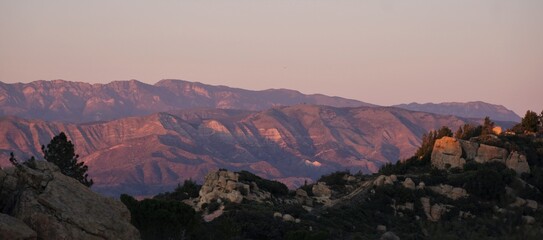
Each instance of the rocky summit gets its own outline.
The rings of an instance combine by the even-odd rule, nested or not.
[[[507,149],[454,138],[450,137],[444,137],[437,140],[434,146],[431,159],[432,165],[439,169],[456,168],[462,168],[467,161],[474,161],[478,163],[497,162],[502,163],[519,174],[526,173],[530,173],[530,168],[526,156],[516,151],[508,152]]]
[[[32,161],[12,167],[0,170],[0,239],[128,239],[139,239],[139,231],[130,224],[130,214],[126,207],[119,201],[99,195],[77,181],[60,173],[56,165],[43,161]]]

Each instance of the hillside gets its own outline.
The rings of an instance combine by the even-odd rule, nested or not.
[[[132,222],[141,232],[143,239],[167,238],[181,235],[187,239],[383,239],[543,239],[543,137],[530,135],[482,135],[469,141],[447,137],[433,139],[435,144],[429,146],[428,159],[421,155],[416,155],[403,162],[385,167],[377,174],[353,174],[346,171],[337,172],[323,176],[314,184],[305,185],[291,192],[282,184],[261,178],[245,171],[237,172],[222,170],[210,172],[201,186],[188,182],[178,186],[174,191],[160,194],[151,199],[138,201],[127,195],[120,197],[132,213]],[[181,215],[168,213],[189,205],[196,211]],[[175,219],[176,225],[165,229],[162,219]],[[154,217],[158,209],[162,211],[161,218]]]
[[[421,136],[429,130],[445,126],[455,129],[467,122],[457,117],[410,111],[394,108],[370,107],[348,108],[308,105],[298,105],[290,107],[276,107],[262,112],[251,112],[235,110],[196,110],[154,114],[142,117],[133,117],[105,122],[74,124],[36,120],[26,120],[13,117],[0,118],[0,136],[7,141],[0,142],[1,159],[6,166],[9,152],[14,151],[22,160],[31,155],[41,157],[40,146],[49,142],[52,137],[62,131],[72,140],[80,157],[89,167],[91,175],[95,182],[94,189],[100,192],[115,195],[124,192],[136,195],[151,195],[171,188],[184,179],[190,178],[201,181],[207,172],[221,168],[237,170],[245,169],[267,178],[279,180],[291,186],[300,185],[305,181],[333,171],[349,169],[354,172],[376,172],[382,164],[394,162],[411,156],[420,144]]]
[[[420,111],[446,115],[453,115],[461,117],[482,119],[488,116],[495,121],[502,121],[519,122],[521,118],[517,114],[501,105],[496,105],[478,101],[476,102],[470,102],[462,103],[456,102],[432,103],[428,103],[422,104],[416,103],[393,105],[396,107],[414,111]]]
[[[223,86],[213,86],[200,83],[177,80],[162,80],[153,85],[146,84],[136,80],[124,81],[116,81],[106,84],[93,84],[60,80],[51,81],[36,81],[28,83],[7,84],[0,81],[0,116],[16,116],[29,119],[37,119],[70,122],[81,122],[104,121],[133,116],[142,116],[159,112],[182,109],[199,108],[211,108],[257,110],[263,110],[274,106],[291,105],[304,103],[344,107],[373,106],[374,105],[359,101],[336,97],[331,97],[319,94],[306,95],[294,90],[280,89],[272,89],[260,91],[253,91]]]

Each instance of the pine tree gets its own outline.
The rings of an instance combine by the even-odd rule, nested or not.
[[[539,116],[535,112],[528,110],[525,115],[521,122],[521,124],[522,128],[526,131],[533,132],[537,132],[539,123]]]
[[[88,170],[88,166],[84,165],[84,162],[78,162],[79,155],[76,156],[74,146],[71,141],[68,141],[66,136],[64,132],[61,132],[59,135],[54,137],[46,147],[42,145],[42,151],[44,155],[44,159],[55,164],[59,167],[61,172],[65,175],[73,178],[77,180],[86,186],[89,187],[93,185],[93,180],[88,178],[88,174],[86,173]]]
[[[488,116],[486,117],[485,117],[482,129],[482,135],[494,134],[493,129],[495,125],[495,123],[493,121],[492,122]]]

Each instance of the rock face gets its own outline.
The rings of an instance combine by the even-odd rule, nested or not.
[[[25,223],[18,219],[5,214],[0,214],[0,239],[23,240],[30,240],[37,239],[37,235],[35,231],[26,225]]]
[[[509,156],[506,161],[506,166],[509,168],[513,169],[519,174],[525,173],[529,173],[530,169],[526,156],[522,155],[517,152],[512,152]]]
[[[473,159],[477,162],[480,163],[484,163],[494,161],[498,161],[504,163],[505,163],[505,158],[506,160],[508,154],[506,150],[502,148],[481,144],[477,151],[477,156]]]
[[[435,141],[431,159],[432,165],[440,169],[445,169],[449,167],[453,168],[457,167],[462,168],[466,161],[474,161],[480,163],[484,163],[493,161],[497,161],[503,163],[509,168],[514,170],[519,174],[531,172],[525,156],[516,152],[509,154],[506,149],[472,142],[449,137],[444,137]]]
[[[435,142],[431,158],[432,160],[432,165],[440,169],[444,169],[448,167],[453,168],[457,167],[461,167],[465,164],[466,160],[462,156],[462,148],[459,140],[454,138],[448,137],[443,137]]]
[[[5,213],[23,222],[36,233],[38,239],[139,239],[139,231],[130,224],[130,213],[121,202],[98,195],[77,181],[60,173],[59,169],[53,164],[43,161],[34,161],[27,165],[22,164],[17,168],[10,168],[5,170],[0,170],[0,210]],[[32,231],[29,231],[30,237],[32,237]]]
[[[199,197],[196,208],[201,209],[204,204],[208,204],[219,199],[225,199],[234,203],[241,203],[244,198],[254,201],[261,202],[271,199],[271,195],[269,192],[261,190],[254,182],[250,183],[244,183],[239,181],[239,174],[234,172],[223,170],[218,170],[220,171],[211,172],[206,176],[205,181],[199,193]]]

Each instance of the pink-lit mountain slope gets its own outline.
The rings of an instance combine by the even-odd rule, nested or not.
[[[245,169],[267,178],[277,179],[292,185],[301,184],[304,180],[337,170],[373,172],[385,163],[392,162],[411,156],[420,144],[420,137],[429,130],[445,126],[456,129],[467,121],[457,117],[410,111],[396,108],[373,107],[341,108],[303,104],[289,107],[276,107],[260,112],[215,109],[205,110],[181,111],[126,118],[105,122],[74,124],[7,117],[0,118],[0,137],[7,140],[0,142],[1,160],[5,166],[10,151],[15,151],[21,160],[31,155],[40,156],[40,145],[48,143],[52,136],[62,131],[73,141],[81,160],[87,163],[95,183],[94,190],[113,195],[125,192],[137,195],[147,195],[170,189],[183,180],[189,178],[201,181],[207,172],[213,169],[224,168],[235,170]]]

